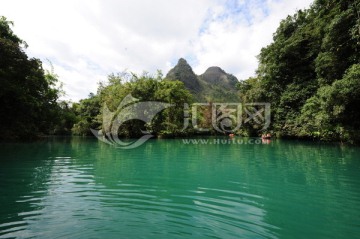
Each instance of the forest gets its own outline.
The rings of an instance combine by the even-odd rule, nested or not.
[[[360,87],[360,1],[354,1],[342,0],[336,1],[316,0],[308,10],[300,10],[295,14],[281,21],[280,25],[274,34],[273,43],[261,50],[259,57],[259,64],[256,76],[241,82],[237,85],[243,101],[262,101],[271,102],[272,110],[272,122],[271,131],[279,137],[306,138],[357,143],[360,139],[360,123],[359,119]]]
[[[232,102],[235,94],[239,102],[271,102],[271,124],[266,132],[280,138],[297,138],[345,142],[355,144],[360,142],[360,61],[360,1],[338,1],[316,0],[309,9],[301,10],[283,20],[274,34],[272,43],[262,49],[258,56],[259,64],[255,76],[248,79],[242,79],[235,84],[232,89],[221,90],[221,84],[216,85],[216,95],[223,94],[221,99],[226,99],[226,92],[230,92]],[[182,136],[196,134],[192,129],[182,131],[184,116],[183,107],[184,103],[192,105],[200,94],[186,86],[193,83],[176,78],[179,74],[173,74],[171,79],[159,71],[155,74],[110,73],[106,82],[100,82],[96,93],[90,93],[88,97],[77,102],[72,102],[60,100],[63,93],[59,78],[56,74],[56,69],[44,70],[39,59],[28,57],[25,52],[27,44],[12,31],[13,23],[4,17],[0,17],[0,140],[15,140],[30,139],[50,135],[91,135],[90,129],[105,130],[103,108],[105,103],[111,112],[118,112],[117,108],[124,97],[130,94],[141,101],[158,101],[170,103],[175,106],[161,111],[150,124],[134,120],[122,125],[118,133],[124,137],[136,137],[145,129],[159,136]],[[262,134],[255,126],[247,125],[235,134],[258,136]],[[210,102],[214,99],[211,95],[214,91],[208,90],[207,86],[215,84],[202,83],[198,88],[203,87],[207,95],[201,98]],[[198,120],[207,121],[205,111]],[[206,81],[201,78],[200,83]]]

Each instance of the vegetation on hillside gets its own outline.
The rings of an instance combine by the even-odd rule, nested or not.
[[[259,58],[259,65],[256,77],[240,82],[238,87],[243,101],[249,102],[260,101],[270,102],[272,106],[272,126],[270,130],[279,136],[288,137],[297,137],[314,138],[326,140],[337,140],[351,142],[359,142],[359,114],[358,107],[360,100],[360,1],[341,0],[337,1],[317,0],[308,10],[300,10],[294,15],[283,20],[274,35],[274,42],[262,49]]]

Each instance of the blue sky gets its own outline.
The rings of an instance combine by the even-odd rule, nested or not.
[[[15,22],[14,32],[29,44],[27,51],[28,55],[43,60],[45,68],[49,68],[46,58],[53,63],[55,72],[63,83],[67,94],[64,99],[76,101],[87,96],[91,92],[96,92],[98,81],[105,81],[108,74],[126,70],[139,73],[146,71],[154,74],[159,68],[165,75],[181,56],[186,58],[197,74],[201,74],[210,66],[219,66],[228,72],[237,76],[239,80],[253,76],[257,66],[257,57],[261,48],[271,43],[273,34],[282,19],[296,11],[310,6],[311,0],[196,0],[154,0],[150,1],[136,0],[50,0],[1,0],[0,14]]]

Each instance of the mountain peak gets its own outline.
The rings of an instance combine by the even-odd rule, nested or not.
[[[188,64],[186,60],[183,58],[181,58],[179,59],[177,64],[179,65],[180,64]]]
[[[236,77],[232,75],[227,73],[222,69],[221,68],[216,66],[211,66],[213,67],[210,67],[200,76],[201,78],[202,79],[208,83],[217,85],[221,85],[225,87],[230,89],[235,87],[235,86],[238,81]]]
[[[170,70],[166,76],[167,79],[172,80],[178,80],[183,82],[186,88],[193,92],[199,92],[201,89],[198,79],[196,75],[193,71],[191,67],[184,58],[180,58],[177,64],[174,68]]]
[[[217,66],[211,66],[213,67],[209,67],[204,73],[205,74],[226,74],[226,72],[224,70]]]
[[[188,63],[184,58],[180,58],[177,64],[170,70],[166,76],[166,79],[171,80],[178,80],[184,83],[185,87],[192,93],[197,100],[202,101],[210,101],[215,100],[219,101],[238,100],[235,86],[238,81],[236,77],[232,75],[225,72],[224,70],[217,66],[213,66],[208,68],[202,75],[197,76],[193,71],[191,67]]]

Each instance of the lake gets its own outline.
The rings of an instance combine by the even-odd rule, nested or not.
[[[33,143],[4,143],[0,145],[0,238],[178,238],[360,238],[360,148],[335,144],[295,141],[273,140],[265,144],[185,144],[182,139],[151,140],[136,149],[129,150],[119,149],[90,138],[53,138]]]

